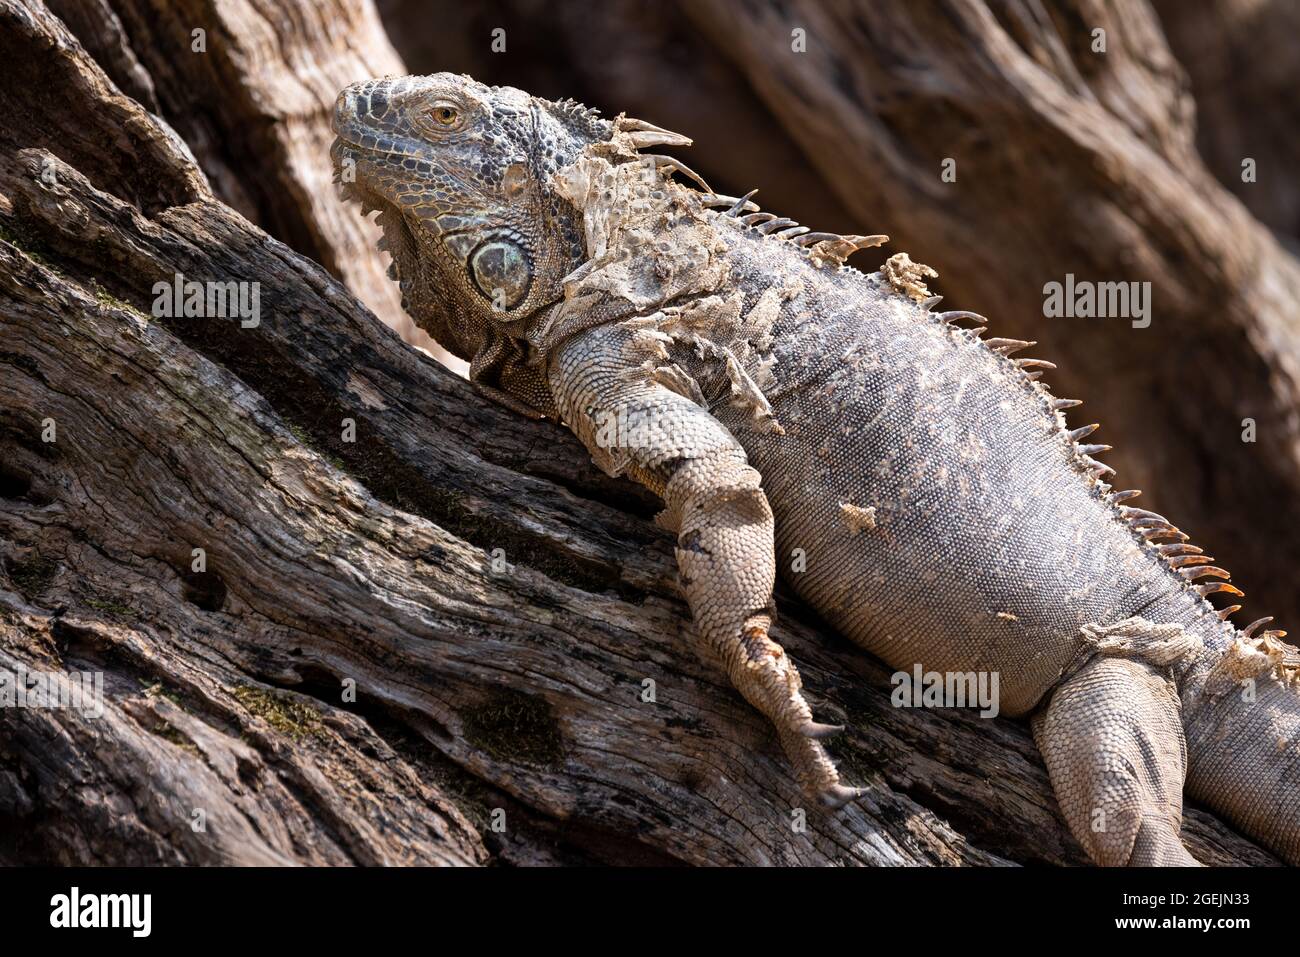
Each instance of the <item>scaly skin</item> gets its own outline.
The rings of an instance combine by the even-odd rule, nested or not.
[[[378,210],[409,312],[448,349],[471,362],[472,381],[519,410],[564,421],[610,474],[627,474],[664,498],[660,522],[677,533],[680,580],[698,631],[744,697],[770,718],[805,790],[833,807],[853,798],[819,742],[837,729],[815,722],[793,663],[769,635],[776,572],[842,632],[899,670],[997,673],[1002,712],[1030,716],[1066,821],[1096,861],[1107,864],[1195,864],[1179,841],[1183,785],[1291,862],[1300,861],[1300,661],[1278,632],[1238,631],[1206,598],[1240,591],[1163,517],[1123,504],[1138,493],[1113,491],[1086,427],[1070,430],[1059,400],[1037,378],[1051,363],[1010,358],[1030,343],[982,338],[971,313],[935,313],[924,281],[935,273],[900,254],[871,276],[842,265],[847,254],[885,238],[818,235],[740,200],[680,186],[673,173],[699,179],[677,161],[640,151],[690,140],[625,116],[608,123],[583,108],[443,74],[366,82],[343,91],[336,109],[334,158],[347,194]]]

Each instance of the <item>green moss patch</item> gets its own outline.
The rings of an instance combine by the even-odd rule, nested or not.
[[[320,712],[309,705],[250,686],[239,686],[232,689],[232,694],[249,712],[263,719],[276,731],[296,741],[312,737],[324,739],[326,735]]]
[[[102,593],[95,593],[85,598],[85,604],[103,615],[110,620],[119,623],[129,623],[135,621],[138,617],[137,611],[129,606]]]
[[[541,698],[510,690],[501,690],[491,694],[483,703],[466,711],[463,715],[465,739],[498,760],[550,767],[560,766],[563,759],[563,742],[558,723],[549,704]]]

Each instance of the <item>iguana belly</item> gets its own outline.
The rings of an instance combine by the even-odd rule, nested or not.
[[[1084,623],[1111,623],[1139,613],[1155,621],[1195,618],[1195,600],[1114,516],[1114,509],[1072,461],[1069,444],[1045,398],[1011,362],[975,342],[970,332],[955,332],[900,295],[862,295],[849,284],[839,313],[827,308],[822,288],[815,319],[792,303],[774,329],[775,382],[765,390],[785,434],[760,434],[738,409],[717,409],[758,469],[776,518],[778,568],[794,590],[843,633],[901,671],[998,673],[1001,711],[1012,715],[1031,711],[1076,656]]]

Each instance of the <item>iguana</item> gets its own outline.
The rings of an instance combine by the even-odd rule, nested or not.
[[[663,498],[660,523],[676,533],[680,582],[699,635],[718,656],[740,694],[770,719],[804,789],[834,808],[862,793],[843,784],[821,741],[839,729],[814,720],[794,664],[770,635],[776,573],[842,633],[897,669],[999,675],[1001,712],[1029,718],[1068,827],[1096,862],[1110,865],[1195,864],[1179,839],[1184,789],[1294,864],[1300,861],[1300,657],[1264,619],[1238,630],[1207,599],[1216,594],[1240,595],[1226,573],[1163,516],[1128,504],[1139,492],[1114,490],[1092,424],[1071,428],[1063,413],[1080,402],[1056,397],[1039,378],[1052,363],[1012,356],[1034,343],[982,336],[985,320],[969,312],[939,312],[926,284],[936,273],[899,253],[872,275],[844,265],[847,255],[887,237],[823,234],[759,209],[750,197],[719,196],[681,161],[651,150],[690,145],[686,137],[622,114],[611,121],[572,101],[554,102],[450,74],[370,80],[346,88],[336,103],[332,157],[345,195],[376,211],[406,310],[448,350],[469,361],[471,380],[520,412],[562,421],[606,472],[630,476]]]

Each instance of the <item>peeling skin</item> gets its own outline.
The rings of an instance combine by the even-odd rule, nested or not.
[[[906,253],[898,253],[888,259],[883,266],[883,273],[892,287],[899,292],[919,302],[924,300],[931,295],[925,284],[925,280],[938,278],[938,274],[934,269],[926,265],[912,262]]]
[[[707,409],[708,404],[697,381],[683,370],[676,363],[665,365],[655,365],[649,371],[650,379],[691,400],[701,407]]]
[[[1182,625],[1173,622],[1155,623],[1141,617],[1132,617],[1111,625],[1085,624],[1081,629],[1085,644],[1098,655],[1116,656],[1147,661],[1161,667],[1167,667],[1200,651],[1203,641],[1197,636],[1186,632]]]
[[[613,298],[624,300],[637,311],[655,310],[622,322],[634,331],[629,343],[647,377],[708,408],[708,392],[697,378],[670,358],[670,346],[685,346],[726,380],[725,401],[748,413],[750,427],[759,432],[784,434],[763,391],[774,383],[773,360],[761,354],[771,347],[773,328],[786,301],[799,289],[795,286],[766,288],[747,311],[742,294],[719,295],[731,282],[728,245],[692,192],[673,182],[640,157],[626,132],[616,132],[609,142],[594,145],[553,176],[553,188],[582,212],[587,250],[591,258],[564,280],[565,301],[552,323],[564,329],[566,313],[576,313]]]
[[[693,211],[674,194],[682,189],[666,180],[627,143],[627,134],[617,133],[610,142],[586,149],[573,164],[558,171],[551,181],[556,193],[582,211],[588,262],[564,280],[565,300],[591,301],[586,297],[601,293],[622,298],[640,310],[687,295],[709,292],[721,288],[729,276],[725,245],[699,208]],[[620,162],[611,162],[606,152]]]
[[[1300,685],[1300,657],[1295,648],[1265,634],[1258,638],[1237,637],[1211,670],[1206,680],[1206,691],[1214,696],[1237,688],[1244,681],[1272,677],[1287,685]]]
[[[867,529],[872,529],[876,527],[876,509],[872,507],[861,507],[841,502],[839,506],[843,519],[851,534],[856,534]]]
[[[875,235],[848,235],[825,240],[810,247],[810,258],[815,266],[830,269],[837,269],[844,264],[848,257],[857,250],[878,247],[888,241],[888,235],[879,234]]]

